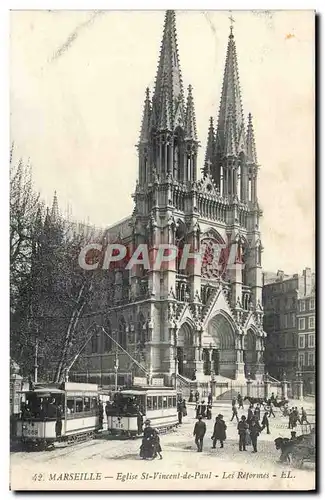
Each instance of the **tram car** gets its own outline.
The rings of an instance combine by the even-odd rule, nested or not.
[[[123,435],[127,437],[135,437],[141,435],[143,431],[143,425],[146,419],[150,420],[152,426],[159,430],[163,431],[168,430],[178,425],[177,404],[177,394],[175,390],[171,388],[146,388],[134,388],[129,390],[125,390],[115,393],[113,403],[107,405],[105,409],[107,417],[107,429],[109,433],[117,435]]]
[[[77,442],[94,437],[96,432],[102,428],[102,407],[99,402],[98,388],[97,384],[90,384],[66,382],[60,385],[37,385],[34,390],[22,392],[22,404],[20,417],[17,423],[17,429],[16,438],[26,447],[45,448],[57,442]]]

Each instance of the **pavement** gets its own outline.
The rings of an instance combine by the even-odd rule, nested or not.
[[[177,429],[161,436],[161,443],[163,454],[163,460],[143,461],[139,456],[141,438],[126,440],[113,439],[104,431],[99,439],[70,446],[61,445],[52,451],[34,452],[23,452],[19,451],[11,453],[11,489],[74,490],[228,490],[312,490],[315,486],[315,475],[314,464],[306,462],[302,469],[298,470],[278,462],[279,454],[274,445],[274,438],[279,437],[290,437],[287,418],[282,417],[277,410],[275,418],[270,418],[270,435],[263,431],[258,441],[258,453],[253,454],[250,446],[246,452],[239,452],[238,447],[237,422],[230,422],[232,412],[230,403],[213,404],[213,420],[206,421],[207,429],[202,453],[197,453],[193,435],[193,428],[196,420],[193,406],[188,404],[188,415]],[[215,415],[222,413],[227,426],[227,438],[224,448],[212,449],[212,434]],[[313,408],[308,406],[308,412],[312,415]]]

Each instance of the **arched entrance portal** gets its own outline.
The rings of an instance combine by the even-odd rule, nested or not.
[[[195,352],[194,335],[192,330],[190,326],[186,323],[181,326],[181,327],[178,333],[177,353],[178,373],[189,379],[194,380],[195,378]]]
[[[256,364],[257,360],[256,343],[256,337],[252,329],[249,329],[247,333],[244,338],[244,348],[243,357],[244,365],[245,377],[255,378]]]
[[[235,335],[234,330],[229,320],[221,314],[218,314],[212,318],[208,324],[208,334],[212,337],[213,342],[209,351],[210,373],[206,373],[209,371],[207,364],[205,364],[204,369],[205,374],[210,374],[212,369],[215,373],[215,374],[234,379],[236,367]]]

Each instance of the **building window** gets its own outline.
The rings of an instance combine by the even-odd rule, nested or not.
[[[299,354],[299,361],[298,359],[299,367],[305,366],[304,365],[304,361],[305,359],[304,354]]]
[[[295,314],[292,314],[291,317],[291,326],[294,327],[296,326],[296,318]]]
[[[300,303],[300,311],[305,311],[305,302],[303,299]]]
[[[304,330],[305,328],[305,318],[299,318],[299,330]]]
[[[312,334],[308,336],[308,347],[310,348],[314,348],[315,346],[315,338],[314,334]]]
[[[308,366],[314,366],[315,364],[315,357],[314,353],[308,353]]]
[[[315,308],[315,299],[310,299],[310,310],[314,310]]]
[[[305,337],[304,335],[300,335],[299,338],[299,348],[301,349],[305,348]]]
[[[288,328],[288,316],[286,313],[284,316],[284,328]]]
[[[314,316],[310,317],[309,318],[309,326],[308,324],[309,329],[314,329],[315,325],[315,320]]]

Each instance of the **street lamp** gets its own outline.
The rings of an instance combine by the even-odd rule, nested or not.
[[[114,366],[115,376],[115,391],[117,391],[118,372],[119,364],[118,355],[118,351],[116,351],[115,356],[115,362]]]

